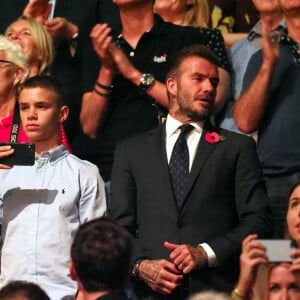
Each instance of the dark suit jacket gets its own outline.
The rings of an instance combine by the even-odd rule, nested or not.
[[[119,144],[116,151],[112,175],[112,185],[111,216],[128,229],[135,238],[133,261],[142,256],[151,259],[169,259],[169,251],[164,248],[163,242],[167,241],[180,244],[187,243],[195,246],[203,242],[208,243],[215,253],[218,261],[218,267],[192,272],[188,281],[189,288],[193,291],[209,288],[230,291],[237,279],[238,271],[237,267],[241,244],[244,237],[251,233],[258,233],[260,237],[269,237],[272,231],[271,218],[263,179],[256,151],[256,145],[251,138],[220,129],[219,133],[227,139],[210,145],[205,139],[206,128],[203,132],[187,184],[185,195],[185,201],[182,208],[178,210],[173,194],[168,172],[168,166],[165,147],[165,128],[162,127],[141,135],[130,138]],[[143,294],[147,295],[147,289],[143,289]],[[219,131],[212,128],[208,130]]]

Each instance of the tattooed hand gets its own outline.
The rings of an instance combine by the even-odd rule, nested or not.
[[[143,260],[140,264],[138,270],[138,275],[140,279],[146,282],[151,289],[155,291],[166,295],[172,293],[174,289],[178,287],[183,279],[183,275],[181,274],[173,263],[163,259],[160,260]]]

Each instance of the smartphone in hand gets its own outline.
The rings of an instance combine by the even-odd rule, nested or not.
[[[4,164],[9,166],[20,165],[25,166],[29,166],[34,165],[35,157],[35,145],[31,143],[0,143],[0,146],[10,146],[14,149],[14,153],[13,154],[6,157],[0,158],[0,164]]]
[[[266,247],[267,251],[266,253],[270,262],[291,262],[292,258],[290,257],[290,253],[293,247],[293,242],[290,240],[275,240],[269,239],[271,240],[265,239],[260,239],[256,241],[260,242]]]

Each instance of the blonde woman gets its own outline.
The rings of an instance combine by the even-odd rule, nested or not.
[[[5,32],[7,38],[16,42],[21,45],[22,49],[25,54],[29,67],[29,77],[45,73],[49,70],[54,58],[54,47],[52,38],[48,32],[37,21],[23,16],[18,19],[9,25]]]
[[[13,41],[11,41],[4,36],[0,34],[0,142],[24,142],[28,140],[20,125],[16,113],[16,93],[18,84],[26,79],[29,72],[26,58],[24,53],[19,45]],[[11,130],[14,124],[14,131]]]
[[[292,263],[287,262],[275,263],[269,263],[266,253],[266,248],[257,239],[257,235],[249,235],[243,242],[243,250],[240,258],[241,268],[238,282],[232,294],[232,300],[243,300],[247,299],[254,300],[271,300],[284,299],[295,300],[300,299],[300,265],[296,258]],[[291,256],[294,257],[295,253],[299,254],[299,250],[291,250]]]
[[[160,15],[164,20],[175,24],[184,26],[203,27],[208,27],[210,17],[209,8],[207,0],[177,0],[173,1],[167,0],[156,0],[154,6],[154,11]]]
[[[294,242],[295,248],[291,250],[290,255],[292,259],[292,263],[282,262],[284,263],[270,264],[266,253],[266,249],[263,244],[257,241],[257,235],[250,235],[243,240],[242,251],[240,258],[240,274],[238,282],[235,289],[232,294],[233,300],[244,299],[259,300],[288,299],[292,300],[300,299],[300,232],[299,228],[300,220],[300,180],[293,185],[287,198],[287,212],[286,216],[287,232],[290,239]],[[285,299],[282,295],[286,295]]]
[[[11,40],[17,43],[21,46],[26,58],[28,64],[29,72],[29,77],[44,74],[51,73],[51,68],[54,58],[54,48],[53,39],[44,27],[39,23],[35,20],[24,16],[22,16],[15,21],[9,25],[5,32],[6,37]],[[61,142],[66,146],[69,151],[71,151],[67,136],[64,129],[63,125],[61,125]],[[72,106],[70,109],[72,110]]]

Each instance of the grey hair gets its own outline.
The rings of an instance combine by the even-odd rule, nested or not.
[[[187,299],[189,300],[230,300],[230,298],[228,294],[219,292],[211,291],[206,291],[198,293],[192,295]]]
[[[27,60],[21,46],[15,42],[10,40],[3,35],[0,35],[0,51],[2,51],[6,53],[7,57],[8,60],[23,70],[24,72],[23,76],[21,81],[24,81],[27,77],[29,73],[29,70]]]

